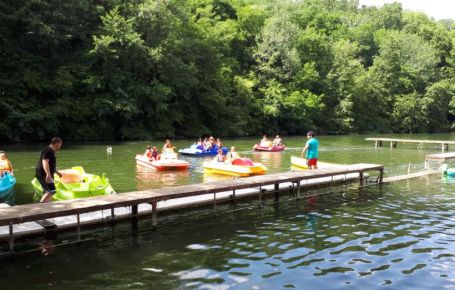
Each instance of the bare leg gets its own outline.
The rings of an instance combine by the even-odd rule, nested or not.
[[[44,194],[40,201],[40,203],[50,202],[52,199],[52,194],[48,192]]]

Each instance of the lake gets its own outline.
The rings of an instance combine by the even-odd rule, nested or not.
[[[297,201],[285,196],[277,206],[269,199],[261,210],[252,201],[244,201],[221,206],[216,217],[209,208],[186,210],[161,217],[159,231],[147,230],[150,220],[141,220],[140,228],[144,230],[134,237],[129,233],[129,225],[125,224],[88,231],[83,244],[56,248],[51,256],[25,256],[1,261],[4,271],[0,283],[9,289],[183,289],[430,289],[455,288],[455,181],[435,175],[431,177],[380,186],[375,185],[359,190],[343,186],[311,190],[310,196]],[[204,176],[201,165],[205,158],[182,157],[192,164],[188,173],[158,173],[136,168],[134,157],[136,153],[142,153],[147,145],[162,146],[161,142],[130,142],[113,144],[113,156],[106,156],[106,144],[65,143],[57,156],[60,169],[81,165],[90,173],[106,173],[117,192],[210,181],[217,178]],[[412,171],[422,170],[425,155],[440,152],[440,146],[429,146],[417,151],[417,145],[400,145],[392,150],[386,145],[375,150],[372,142],[363,141],[366,135],[348,136],[320,136],[320,161],[341,163],[377,163],[386,165],[386,176],[406,173],[410,164]],[[270,173],[290,170],[290,155],[300,155],[306,137],[285,137],[286,151],[281,153],[260,153],[251,151],[257,139],[247,138],[222,140],[226,146],[236,146],[241,155],[266,164]],[[17,203],[30,203],[33,199],[31,183],[40,149],[47,144],[28,144],[24,145],[10,145],[5,148],[14,166],[18,182]],[[452,134],[440,135],[393,135],[404,138],[455,140]],[[180,140],[174,143],[179,149],[191,145],[192,140]]]

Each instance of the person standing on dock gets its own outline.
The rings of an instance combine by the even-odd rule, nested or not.
[[[314,137],[314,132],[310,130],[307,134],[307,138],[308,140],[302,152],[301,157],[302,158],[306,151],[306,156],[308,169],[317,169],[318,150],[319,146],[319,141],[315,138]]]
[[[55,152],[59,150],[62,144],[62,140],[58,137],[54,137],[51,141],[49,146],[47,147],[41,152],[39,160],[36,166],[36,174],[35,176],[41,185],[43,189],[43,196],[39,202],[48,202],[52,200],[53,195],[56,191],[53,178],[54,174],[56,174],[61,177],[63,177],[61,173],[57,171],[56,166],[56,157]]]

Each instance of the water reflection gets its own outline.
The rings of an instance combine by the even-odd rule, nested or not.
[[[137,189],[141,190],[160,187],[165,186],[171,186],[187,182],[187,180],[189,177],[189,171],[160,171],[150,168],[148,168],[138,165],[136,167],[136,177]]]
[[[203,181],[204,183],[208,182],[212,182],[226,180],[230,180],[235,179],[240,177],[236,177],[219,174],[214,174],[204,173],[203,177]]]
[[[252,160],[256,162],[259,162],[263,164],[268,167],[269,171],[271,170],[274,171],[278,171],[281,167],[282,161],[284,155],[280,152],[253,152],[252,155]]]
[[[455,183],[455,177],[453,177],[446,175],[442,175],[442,179],[443,183],[445,183],[450,184]]]

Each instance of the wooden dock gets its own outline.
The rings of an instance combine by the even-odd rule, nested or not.
[[[434,154],[426,155],[425,160],[425,168],[430,168],[430,163],[431,161],[435,161],[439,163],[439,165],[446,162],[446,161],[451,159],[455,159],[455,152],[446,152],[448,153]]]
[[[422,148],[424,144],[434,144],[441,145],[441,148],[443,153],[449,150],[449,145],[455,145],[455,141],[441,140],[430,140],[408,139],[386,138],[367,138],[364,140],[370,141],[374,141],[375,143],[375,148],[383,146],[383,142],[390,142],[390,148],[398,147],[397,146],[398,143],[413,143],[418,144],[418,148]]]
[[[258,197],[260,203],[264,193],[263,187],[271,187],[275,197],[275,201],[279,200],[280,185],[291,184],[296,187],[296,198],[300,197],[301,190],[310,180],[314,182],[332,180],[342,177],[346,180],[346,175],[355,175],[360,185],[364,184],[364,174],[370,171],[375,171],[379,173],[378,182],[382,183],[384,170],[383,165],[359,163],[342,167],[303,171],[281,173],[205,183],[130,192],[114,195],[47,203],[23,205],[5,208],[0,211],[0,226],[6,226],[10,252],[14,253],[15,230],[20,226],[26,223],[31,223],[37,226],[36,222],[42,220],[75,216],[75,220],[71,227],[76,228],[78,240],[81,240],[81,216],[87,213],[100,212],[106,212],[108,218],[115,219],[115,211],[120,208],[130,207],[129,216],[131,220],[133,231],[138,229],[138,212],[139,206],[145,207],[152,216],[152,225],[156,226],[158,222],[158,202],[176,200],[184,198],[212,195],[213,210],[216,211],[217,202],[220,202],[220,195],[224,194],[235,198],[236,192],[247,189],[254,189],[253,193]]]
[[[389,183],[401,181],[416,178],[425,177],[436,174],[440,174],[441,172],[438,170],[425,170],[427,171],[423,171],[412,173],[396,176],[395,176],[384,178],[383,183]]]

